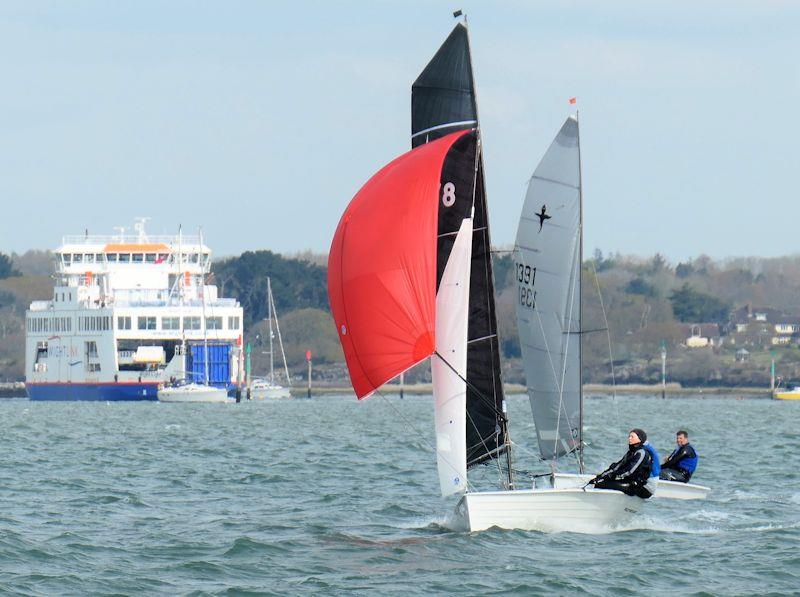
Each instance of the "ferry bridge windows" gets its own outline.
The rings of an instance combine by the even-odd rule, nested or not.
[[[200,317],[192,316],[184,317],[184,330],[201,330],[201,321]]]
[[[156,316],[141,316],[137,318],[137,328],[140,330],[156,330]]]
[[[162,330],[180,330],[180,317],[162,317]]]
[[[101,254],[95,254],[95,261],[98,263],[102,263],[104,260],[102,252]]]
[[[117,321],[117,329],[122,330],[130,330],[132,326],[131,325],[131,316],[118,316]]]
[[[145,254],[145,262],[150,263],[155,263],[157,259],[157,255],[154,253],[149,253]]]
[[[129,253],[120,253],[119,256],[119,262],[122,263],[129,263],[131,260],[131,254]]]
[[[232,330],[236,330],[240,329],[240,318],[237,316],[229,316],[228,319],[228,329]]]
[[[106,331],[110,329],[111,321],[111,316],[84,316],[82,317],[78,317],[78,331]]]
[[[81,254],[74,254],[73,257],[73,262],[76,263],[82,263],[83,261],[83,255]]]
[[[88,254],[84,255],[84,262],[89,263],[94,263],[95,259],[95,255],[93,254]]]
[[[216,316],[206,317],[206,329],[213,330],[217,330],[222,329],[222,317]]]
[[[144,254],[140,253],[133,253],[132,256],[132,262],[137,263],[142,263],[144,258]]]
[[[110,253],[106,254],[106,260],[109,262],[117,262],[118,260],[119,254],[115,253]]]

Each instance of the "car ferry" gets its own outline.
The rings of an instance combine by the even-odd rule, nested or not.
[[[219,298],[216,286],[204,283],[211,266],[211,252],[199,236],[147,236],[143,219],[136,222],[134,235],[91,236],[66,236],[56,251],[56,282],[52,300],[33,302],[26,313],[26,390],[31,400],[156,400],[158,386],[181,380],[196,381],[230,389],[242,381],[242,343],[243,309],[236,299]]]

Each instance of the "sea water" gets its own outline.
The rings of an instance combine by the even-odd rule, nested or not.
[[[454,532],[447,523],[456,500],[439,497],[432,444],[432,405],[430,397],[377,396],[361,403],[350,397],[325,396],[312,399],[238,404],[78,403],[33,403],[20,399],[0,401],[2,429],[0,471],[0,593],[51,594],[115,593],[119,594],[360,593],[564,594],[582,592],[593,594],[788,594],[800,591],[800,477],[798,470],[800,403],[736,397],[587,397],[585,411],[588,470],[595,473],[623,454],[628,429],[641,426],[665,458],[673,446],[675,430],[687,428],[701,460],[693,481],[714,488],[708,501],[650,501],[627,528],[591,535],[569,532],[547,533],[493,529],[477,533]],[[534,458],[534,432],[525,396],[510,396],[511,436],[518,445],[516,468],[536,473],[548,470]],[[497,482],[497,469],[482,466],[470,476],[481,483]]]

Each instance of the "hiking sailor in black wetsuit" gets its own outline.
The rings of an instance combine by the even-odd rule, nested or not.
[[[660,479],[687,483],[698,465],[698,457],[696,452],[689,442],[688,437],[688,433],[684,430],[679,430],[676,435],[676,439],[677,447],[661,466]]]
[[[647,438],[646,433],[642,430],[637,428],[630,431],[628,438],[628,450],[624,457],[590,481],[596,489],[611,489],[621,491],[628,495],[646,499],[651,497],[655,491],[656,478],[650,479],[653,460],[650,451],[643,445]]]

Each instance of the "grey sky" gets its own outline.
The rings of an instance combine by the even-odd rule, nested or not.
[[[800,87],[798,74],[800,3],[775,1],[635,2],[351,2],[5,2],[0,9],[0,202],[0,252],[55,247],[63,234],[112,233],[115,226],[130,226],[135,216],[151,216],[149,231],[158,233],[202,227],[217,256],[255,249],[326,251],[344,205],[373,172],[409,147],[410,84],[452,28],[451,9],[463,8],[469,17],[485,147],[493,243],[512,243],[528,177],[569,112],[568,97],[579,97],[584,166],[586,247],[640,254],[665,253],[672,261],[696,255],[779,255],[798,251],[792,224],[800,220],[797,187]]]

